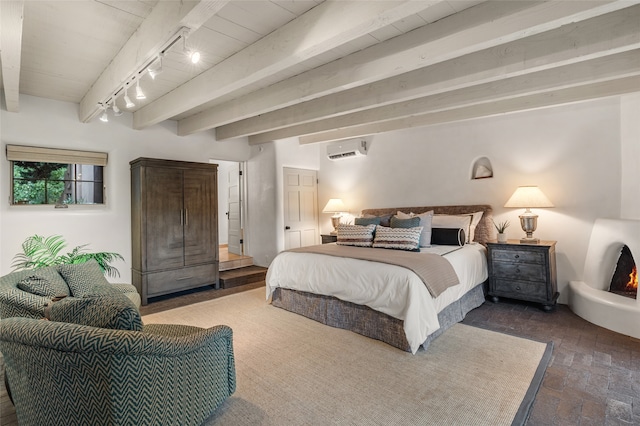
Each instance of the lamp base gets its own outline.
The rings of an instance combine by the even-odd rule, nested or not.
[[[536,238],[529,238],[525,237],[520,239],[520,243],[523,244],[539,244],[540,242],[540,240]]]

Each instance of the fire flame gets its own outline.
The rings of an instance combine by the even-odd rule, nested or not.
[[[625,290],[629,291],[633,291],[638,289],[638,275],[637,268],[635,265],[629,275],[629,281],[627,282]]]

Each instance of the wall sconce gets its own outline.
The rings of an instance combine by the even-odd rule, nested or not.
[[[330,199],[322,211],[324,213],[334,213],[332,217],[332,223],[334,230],[330,233],[333,235],[337,234],[337,227],[340,223],[341,213],[349,211],[348,210],[341,199]]]
[[[539,243],[539,239],[533,237],[533,233],[537,227],[537,215],[531,212],[530,208],[549,208],[554,206],[542,191],[536,186],[519,186],[504,206],[507,208],[526,208],[525,212],[519,216],[522,229],[527,235],[519,241],[522,243],[535,244]]]

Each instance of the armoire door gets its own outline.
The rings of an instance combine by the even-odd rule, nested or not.
[[[146,248],[146,270],[150,271],[184,266],[183,213],[183,172],[178,169],[147,167],[146,172]]]
[[[217,240],[216,236],[217,224],[217,209],[212,201],[217,199],[217,187],[215,174],[208,171],[192,170],[184,170],[184,264],[188,266],[217,260]]]

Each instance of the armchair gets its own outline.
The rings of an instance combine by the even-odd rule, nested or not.
[[[235,391],[235,367],[232,343],[232,329],[223,325],[205,329],[190,326],[154,324],[144,326],[143,331],[116,330],[66,323],[25,318],[7,318],[0,321],[0,350],[4,357],[6,374],[9,382],[19,424],[24,425],[62,424],[69,425],[138,425],[165,424],[200,425],[229,396]]]

